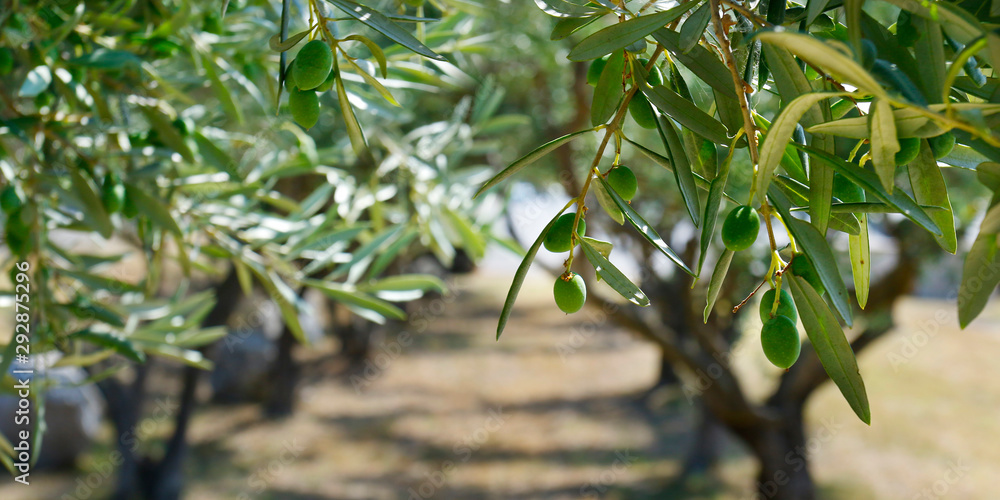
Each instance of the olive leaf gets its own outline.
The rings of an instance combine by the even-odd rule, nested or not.
[[[656,30],[677,19],[685,12],[694,6],[695,2],[688,2],[668,10],[640,16],[603,28],[584,39],[574,47],[566,57],[572,61],[584,61],[601,57],[616,50],[623,49],[629,45],[649,35]]]
[[[379,12],[364,5],[359,4],[351,0],[327,0],[345,13],[384,35],[395,42],[416,53],[432,59],[445,60],[442,56],[436,53],[421,42],[407,31]]]
[[[896,166],[895,155],[901,149],[897,137],[895,123],[890,103],[884,99],[876,99],[872,111],[869,115],[869,123],[872,161],[875,171],[887,192],[892,193],[894,186],[894,177]]]
[[[597,274],[602,279],[617,292],[628,301],[640,306],[647,306],[651,303],[645,293],[619,270],[596,248],[585,240],[581,240],[580,244],[584,254],[594,267]]]
[[[725,249],[718,259],[711,278],[709,284],[706,297],[706,306],[703,313],[703,319],[706,324],[719,295],[722,286],[735,253],[731,250]]]
[[[625,62],[623,51],[615,51],[609,58],[602,72],[595,89],[591,109],[591,123],[595,126],[606,123],[617,110],[624,94],[621,82],[621,77]]]
[[[755,35],[763,42],[782,47],[803,60],[821,69],[838,80],[854,85],[861,91],[880,98],[888,98],[887,93],[871,74],[847,55],[832,46],[812,36],[789,31],[766,31]]]
[[[568,206],[558,212],[543,229],[526,253],[522,261],[515,272],[513,280],[510,287],[498,320],[496,340],[500,340],[499,339],[508,321],[513,308],[514,303],[532,263],[547,234],[556,221],[566,210]]]
[[[856,358],[843,330],[819,294],[800,276],[788,275],[785,279],[789,283],[795,304],[809,340],[826,372],[838,387],[856,415],[864,422],[870,425],[871,417],[869,404],[864,384],[859,371]]]
[[[907,169],[915,201],[919,204],[938,206],[943,208],[927,214],[941,230],[943,234],[935,238],[939,245],[948,252],[954,254],[957,250],[957,239],[955,221],[947,186],[940,167],[938,166],[928,141],[921,140],[920,150],[916,159],[907,165]]]
[[[548,142],[539,147],[518,159],[484,184],[476,193],[473,197],[477,197],[482,193],[491,188],[552,151],[585,133],[593,131],[593,129],[588,129],[568,134]]]

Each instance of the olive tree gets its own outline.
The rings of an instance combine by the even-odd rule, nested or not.
[[[122,460],[113,497],[175,498],[180,494],[186,430],[194,407],[199,374],[213,367],[211,346],[228,334],[226,326],[241,297],[261,288],[278,305],[285,327],[278,360],[277,394],[293,395],[294,373],[287,369],[295,341],[310,344],[300,319],[315,313],[302,296],[308,290],[320,291],[331,303],[373,323],[406,317],[400,304],[445,287],[439,277],[407,273],[401,261],[426,251],[448,264],[460,250],[476,260],[491,240],[491,214],[471,194],[489,174],[475,159],[493,136],[508,127],[496,113],[499,88],[477,83],[440,53],[457,61],[480,48],[475,42],[432,50],[418,40],[456,41],[452,30],[476,21],[457,9],[430,19],[413,8],[390,19],[352,2],[304,3],[302,12],[263,1],[227,2],[225,6],[175,2],[14,2],[0,11],[0,172],[2,179],[4,263],[13,283],[31,286],[16,296],[30,334],[7,340],[0,367],[7,384],[17,346],[28,345],[39,377],[45,377],[39,354],[55,354],[60,365],[85,367],[105,397]],[[150,360],[185,364],[176,395],[180,408],[162,452],[123,439],[142,419]],[[43,394],[36,394],[32,433],[34,451],[44,439]],[[81,254],[68,245],[72,234],[84,234],[108,251]],[[4,438],[0,443],[0,459],[12,472],[13,450]],[[288,51],[297,51],[296,73],[285,69]],[[323,92],[304,87],[321,71]],[[285,79],[290,73],[300,75],[301,89]],[[290,410],[288,398],[275,403]]]
[[[794,452],[805,444],[802,416],[805,399],[825,380],[832,379],[860,420],[870,424],[872,415],[854,354],[892,327],[892,303],[911,288],[927,239],[951,254],[960,251],[955,213],[944,174],[978,180],[994,195],[955,199],[986,215],[966,259],[957,300],[959,324],[966,326],[982,309],[1000,279],[997,245],[998,144],[996,76],[996,20],[984,2],[845,2],[687,2],[661,9],[655,2],[585,2],[537,0],[536,4],[554,19],[552,43],[573,39],[567,59],[590,64],[585,78],[594,88],[589,108],[590,124],[547,142],[509,165],[481,188],[484,193],[561,146],[596,133],[598,145],[580,183],[569,202],[538,236],[516,273],[497,327],[501,335],[527,271],[540,247],[569,253],[553,290],[556,305],[565,312],[578,311],[586,298],[607,305],[607,298],[588,292],[577,263],[582,256],[599,279],[637,308],[611,307],[617,318],[660,344],[667,364],[688,379],[708,378],[696,389],[710,417],[743,440],[760,461],[760,493],[779,498],[812,498],[815,494],[805,455]],[[762,288],[760,343],[768,359],[784,371],[772,396],[760,403],[750,403],[727,359],[738,333],[733,316]],[[586,236],[585,224],[594,199],[608,218],[632,228],[636,237],[676,265],[676,276],[659,277],[650,271],[634,282],[614,266],[612,243]],[[672,191],[680,196],[683,210],[671,217],[661,201],[631,204],[640,168],[670,170],[675,183],[671,188],[642,183],[654,199]],[[876,226],[898,238],[896,265],[877,283],[872,283],[870,232]],[[830,242],[839,232],[848,239],[849,288]],[[673,228],[686,224],[699,230],[685,247],[674,250]],[[763,257],[767,271],[748,284],[748,263]],[[644,145],[644,128],[654,130],[659,147]],[[808,344],[803,352],[797,325],[800,319]],[[697,306],[691,288],[698,282],[703,303]],[[718,222],[723,201],[734,204]],[[652,304],[659,314],[643,314],[640,308]]]

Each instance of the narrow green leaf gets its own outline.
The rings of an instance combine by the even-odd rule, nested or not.
[[[339,69],[339,64],[334,57],[335,86],[339,103],[347,132],[352,148],[357,156],[362,159],[371,160],[371,155],[363,132],[348,98]]]
[[[915,53],[916,59],[920,64],[920,70],[918,74],[928,92],[927,98],[932,102],[939,102],[942,98],[947,65],[944,53],[944,40],[941,32],[942,28],[938,21],[934,21],[917,16],[912,16],[912,24],[921,35],[917,40],[913,48]]]
[[[84,220],[105,239],[110,238],[114,231],[114,227],[101,201],[94,188],[81,174],[79,168],[70,168],[70,175],[74,192],[82,204]]]
[[[584,39],[571,50],[567,57],[570,61],[584,61],[601,57],[616,50],[623,49],[627,46],[649,35],[654,31],[675,20],[688,10],[694,6],[694,2],[688,2],[668,10],[640,16],[611,25],[596,32]]]
[[[102,347],[109,348],[129,359],[136,362],[141,363],[145,362],[146,358],[145,354],[134,346],[127,338],[103,332],[95,332],[88,329],[75,332],[67,337],[71,340],[81,340]]]
[[[622,72],[624,68],[624,51],[615,51],[609,58],[602,72],[595,89],[591,107],[591,123],[595,126],[606,123],[617,110],[624,94],[622,83]]]
[[[774,178],[773,186],[777,186],[790,200],[795,207],[791,211],[810,211],[810,187],[784,175],[779,175]],[[858,234],[860,229],[857,219],[852,212],[861,210],[849,210],[841,207],[838,214],[838,208],[848,204],[839,203],[830,205],[831,213],[829,221],[829,228],[849,234]]]
[[[861,377],[855,356],[843,330],[821,297],[802,277],[788,275],[787,279],[802,322],[810,341],[826,372],[838,387],[857,416],[869,426],[871,421],[870,409],[864,383]]]
[[[763,42],[782,47],[809,63],[822,69],[839,81],[854,85],[861,91],[880,98],[888,98],[887,93],[872,75],[851,58],[823,41],[809,35],[788,31],[767,31],[759,33],[757,37]]]
[[[273,301],[278,305],[286,326],[301,344],[306,345],[310,343],[303,330],[300,322],[299,313],[304,303],[295,291],[276,273],[272,270],[268,270],[266,274],[258,274],[259,281]],[[250,269],[256,272],[255,266]]]
[[[707,303],[703,315],[703,319],[706,324],[714,307],[719,295],[722,286],[735,253],[731,250],[725,249],[719,258],[714,269],[713,274],[710,280],[706,298]]]
[[[632,226],[650,243],[688,274],[695,277],[696,275],[670,247],[665,242],[645,219],[633,209],[629,203],[622,199],[620,195],[608,186],[605,180],[601,177],[597,177],[598,182],[605,188],[612,199]]]
[[[991,219],[994,226],[1000,221],[1000,204],[990,209],[984,221],[979,234],[966,256],[958,296],[958,312],[960,325],[963,329],[971,323],[982,311],[988,302],[994,290],[1000,283],[1000,240],[996,226],[993,231],[985,231],[987,224]]]
[[[876,99],[872,111],[869,115],[869,123],[872,161],[875,171],[887,192],[892,193],[894,186],[894,179],[896,167],[895,155],[900,149],[897,137],[894,117],[890,103],[884,99]]]
[[[584,240],[602,255],[606,258],[610,258],[610,254],[613,249],[613,244],[610,242],[597,239],[585,236],[582,239]]]
[[[700,251],[698,265],[696,269],[697,276],[700,276],[703,265],[715,233],[715,229],[717,221],[717,217],[729,173],[732,156],[732,149],[720,166],[718,174],[712,181],[705,207],[704,223],[700,237]]]
[[[558,18],[574,18],[590,16],[601,12],[597,6],[591,2],[572,2],[565,0],[535,0],[535,4],[544,12],[550,16]]]
[[[810,25],[825,9],[830,0],[808,0],[806,24]]]
[[[307,279],[301,283],[306,286],[318,290],[331,299],[338,302],[374,312],[381,316],[402,320],[406,318],[406,313],[395,305],[362,292],[353,286],[335,282]]]
[[[703,81],[724,96],[729,98],[735,103],[736,94],[731,75],[727,67],[715,53],[700,45],[696,45],[687,52],[681,50],[680,33],[664,28],[653,31],[653,38],[662,45],[682,64],[690,70]],[[686,5],[693,6],[695,2],[690,2]]]
[[[594,192],[597,199],[600,205],[608,215],[609,217],[620,225],[623,225],[625,221],[624,215],[613,200],[604,184],[598,183]]]
[[[957,240],[956,227],[947,185],[927,140],[921,140],[920,150],[916,159],[907,166],[912,191],[914,195],[914,199],[918,204],[938,206],[944,209],[928,213],[929,218],[940,228],[943,234],[935,237],[939,245],[950,253],[955,254],[957,250]]]
[[[386,36],[390,39],[416,53],[432,59],[445,60],[441,55],[437,54],[404,29],[376,10],[349,0],[326,0],[347,14]]]
[[[761,145],[760,150],[756,183],[758,199],[763,199],[767,192],[775,171],[781,160],[799,122],[805,113],[821,100],[844,94],[842,93],[809,93],[796,98],[787,104],[776,119],[772,123]]]
[[[633,283],[604,256],[598,250],[585,240],[581,240],[581,247],[584,254],[594,267],[598,275],[610,286],[623,297],[634,304],[645,307],[649,305],[649,299],[641,289]]]
[[[140,187],[125,181],[126,196],[134,202],[140,214],[148,218],[161,227],[173,233],[179,237],[183,237],[183,233],[165,205],[159,200],[149,195]]]
[[[706,1],[693,13],[687,18],[681,27],[680,34],[680,49],[685,53],[690,51],[699,42],[705,31],[711,18],[711,2]]]
[[[781,192],[773,188],[769,193],[772,204],[778,211],[784,221],[786,226],[799,247],[806,253],[814,265],[836,311],[845,324],[849,326],[853,324],[852,313],[847,290],[838,268],[836,258],[825,238],[814,226],[802,220],[792,217],[789,211],[789,202]]]
[[[546,143],[520,158],[511,164],[484,184],[476,193],[473,197],[477,197],[484,192],[488,190],[550,152],[585,133],[592,131],[594,129],[587,129],[562,136]]]
[[[810,206],[809,211],[812,224],[821,234],[825,235],[832,215],[832,208],[834,171],[830,166],[820,162],[811,162],[810,168],[809,191]]]
[[[290,49],[309,34],[312,30],[304,30],[295,34],[283,41],[280,38],[280,33],[274,34],[269,40],[269,49],[275,52],[284,52]]]
[[[680,139],[671,121],[659,116],[656,121],[657,130],[671,159],[676,182],[682,195],[688,213],[693,223],[696,227],[700,226],[700,202],[691,166],[683,144]]]
[[[864,309],[868,300],[870,285],[871,266],[870,247],[868,225],[868,219],[866,214],[862,214],[858,217],[860,224],[860,231],[858,235],[849,235],[849,251],[852,267],[852,273],[855,289],[855,293],[859,306]]]
[[[550,40],[555,41],[565,39],[577,31],[599,19],[601,15],[594,15],[594,16],[574,18],[564,18],[559,20],[554,27],[550,36]]]
[[[540,233],[525,255],[515,273],[498,320],[497,333],[497,339],[498,341],[508,321],[518,294],[523,284],[524,280],[531,265],[548,232],[558,218],[568,207],[567,205],[554,216]]]
[[[400,107],[400,105],[389,91],[374,77],[365,71],[348,57],[343,58],[348,62],[352,69],[364,79],[366,83],[373,87],[386,101],[395,106]]]
[[[849,163],[838,157],[829,153],[807,146],[796,145],[797,148],[808,153],[812,157],[825,163],[883,202],[892,206],[919,225],[938,237],[943,234],[941,230],[919,205],[902,190],[895,190],[891,193],[886,192],[876,174]]]
[[[384,53],[377,43],[366,37],[354,34],[347,37],[343,40],[350,40],[359,42],[365,45],[376,60],[378,62],[382,78],[387,78],[387,62]]]
[[[652,105],[685,127],[707,139],[719,144],[728,144],[730,140],[727,130],[723,124],[672,90],[662,85],[650,87],[644,85],[640,88]]]
[[[436,276],[427,274],[408,274],[404,275],[390,276],[362,286],[358,288],[365,292],[392,291],[408,291],[412,290],[427,291],[435,291],[441,293],[447,292],[447,286],[441,279]]]

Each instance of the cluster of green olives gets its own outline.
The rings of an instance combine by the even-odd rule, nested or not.
[[[799,356],[801,348],[801,343],[796,325],[797,313],[795,305],[791,295],[786,290],[773,288],[765,292],[761,300],[759,313],[763,324],[761,335],[761,344],[765,355],[769,361],[777,367],[787,369],[792,366]],[[775,301],[777,307],[775,311]]]
[[[553,290],[554,297],[558,307],[567,314],[579,311],[582,307],[586,298],[586,288],[583,278],[568,271],[556,280]],[[564,213],[555,221],[543,240],[544,247],[551,252],[556,253],[571,251],[575,244],[572,234],[572,228],[577,212]],[[582,217],[577,225],[577,237],[582,237],[586,231],[586,222]]]
[[[315,125],[319,119],[320,106],[318,92],[324,92],[330,90],[334,84],[335,74],[333,70],[333,54],[329,45],[321,40],[312,40],[304,45],[286,70],[285,79],[285,87],[289,94],[289,109],[295,122],[307,129]]]
[[[586,298],[586,286],[582,277],[568,271],[556,279],[553,290],[554,297],[557,305],[562,311],[568,314],[577,312],[582,308]],[[576,245],[572,234],[572,228],[577,212],[562,214],[553,224],[543,241],[544,246],[549,252],[560,253],[571,251]],[[614,165],[606,174],[608,185],[626,201],[632,200],[637,192],[637,180],[631,169],[622,165]],[[586,232],[586,221],[581,217],[577,225],[577,238],[582,238]]]

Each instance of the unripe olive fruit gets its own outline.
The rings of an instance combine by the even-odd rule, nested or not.
[[[321,40],[312,40],[303,46],[297,55],[291,70],[297,87],[302,90],[310,90],[316,88],[326,80],[332,68],[333,60],[333,55],[329,45]]]
[[[0,193],[0,209],[2,209],[5,214],[12,214],[22,207],[23,203],[14,186],[12,185],[6,185]]]
[[[862,187],[854,183],[848,178],[839,173],[835,173],[833,184],[833,195],[844,203],[860,203],[865,201],[865,194]]]
[[[13,69],[14,57],[13,52],[9,47],[0,48],[0,75],[6,75],[10,73]]]
[[[794,302],[790,293],[783,288],[779,294],[776,294],[776,290],[772,288],[764,293],[761,299],[759,312],[761,321],[765,323],[772,318],[771,312],[774,305],[776,295],[780,298],[777,311],[773,317],[782,316],[788,317],[794,323],[797,319],[797,312]]]
[[[335,82],[336,73],[332,69],[326,80],[315,89],[318,92],[325,92],[330,90],[333,86]]]
[[[125,201],[125,188],[118,180],[116,176],[112,173],[108,173],[105,177],[102,187],[101,198],[106,211],[110,214],[118,212],[123,208]]]
[[[727,249],[734,251],[741,251],[750,247],[755,241],[758,235],[760,228],[760,220],[757,211],[749,206],[743,205],[735,208],[728,214],[725,220],[721,231],[723,242]]]
[[[286,69],[285,75],[284,86],[286,91],[290,92],[298,88],[295,81],[293,69],[295,64],[295,60],[293,59]]]
[[[804,254],[795,254],[792,259],[790,269],[793,274],[802,278],[813,287],[814,290],[820,295],[825,294],[825,287],[814,265],[809,257]]]
[[[577,274],[570,272],[568,276],[565,275],[556,279],[553,289],[555,301],[560,310],[568,314],[574,313],[580,310],[584,305],[586,298],[586,287],[583,278]]]
[[[950,132],[946,132],[941,135],[929,138],[928,139],[929,144],[936,160],[948,155],[953,149],[956,143],[956,137]]]
[[[593,86],[597,85],[610,57],[610,54],[603,57],[593,60],[588,68],[587,77],[587,83]]]
[[[576,216],[576,212],[563,214],[559,217],[550,229],[543,241],[545,248],[554,253],[559,253],[568,251],[572,248],[571,235],[571,227]],[[585,220],[581,218],[577,227],[577,234],[582,237],[585,234],[586,226]]]
[[[632,97],[628,106],[629,112],[635,122],[640,126],[647,129],[656,129],[656,117],[655,112],[645,96],[637,91]]]
[[[314,90],[296,90],[289,91],[289,108],[295,122],[304,128],[309,129],[317,123],[319,117],[320,107],[318,96]]]
[[[647,83],[651,86],[656,87],[654,86],[662,85],[664,80],[662,70],[657,66],[653,66],[649,71],[647,78]],[[645,68],[649,63],[649,58],[639,58],[637,62]]]
[[[785,316],[777,316],[770,319],[764,324],[761,334],[761,344],[765,355],[770,362],[779,368],[788,369],[793,365],[799,356],[801,348],[801,343],[795,323],[789,318]]]
[[[898,140],[901,149],[895,154],[895,161],[897,165],[905,165],[915,160],[919,153],[920,145],[920,138],[902,138]]]
[[[619,165],[613,167],[608,173],[607,182],[624,200],[629,201],[634,197],[637,191],[637,180],[633,172],[627,167]]]

